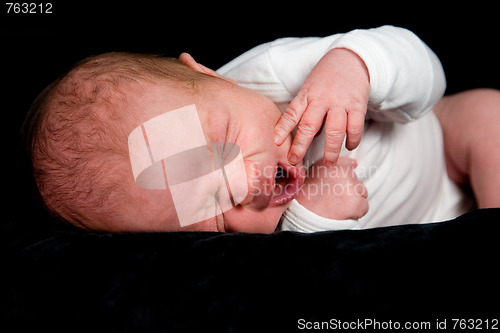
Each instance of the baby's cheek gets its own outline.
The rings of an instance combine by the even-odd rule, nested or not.
[[[258,193],[255,193],[256,189],[254,182],[255,175],[255,171],[252,167],[252,161],[244,160],[244,168],[243,172],[238,172],[239,176],[234,178],[234,185],[238,194],[238,199],[235,198],[235,203],[242,205],[247,205],[251,202],[253,198]],[[233,189],[230,190],[233,191]],[[234,193],[233,196],[234,199]]]

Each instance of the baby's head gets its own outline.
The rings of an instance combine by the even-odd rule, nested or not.
[[[46,88],[34,102],[25,122],[26,138],[37,186],[43,202],[53,215],[85,229],[100,231],[190,231],[273,232],[281,215],[302,184],[303,176],[300,169],[289,165],[287,158],[291,137],[279,148],[273,142],[273,129],[281,114],[273,102],[263,96],[239,86],[194,61],[189,55],[183,54],[179,60],[149,55],[111,53],[88,58],[77,64],[65,75]],[[247,196],[231,209],[202,221],[181,227],[170,189],[147,189],[137,185],[133,174],[128,144],[129,135],[147,121],[173,110],[183,109],[194,104],[207,142],[225,142],[234,144],[240,148],[246,170]],[[277,183],[275,179],[276,171],[282,169],[287,170],[287,177]],[[176,145],[174,141],[164,145]]]

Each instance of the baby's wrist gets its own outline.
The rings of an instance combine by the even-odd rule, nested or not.
[[[368,82],[370,82],[370,78],[368,68],[363,60],[358,54],[351,50],[346,48],[334,48],[326,52],[325,56],[331,57],[335,59],[335,61],[341,61],[345,65],[349,65],[354,67],[361,68],[363,73],[366,75]]]

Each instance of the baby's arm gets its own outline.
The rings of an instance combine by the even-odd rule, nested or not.
[[[343,34],[338,34],[322,38],[311,37],[303,38],[284,38],[257,46],[220,68],[217,73],[234,80],[244,87],[254,90],[266,96],[276,103],[290,102],[299,92],[309,74],[327,52],[333,49],[341,48],[350,50],[360,57],[369,72],[370,86],[367,117],[377,120],[405,122],[418,118],[427,112],[443,95],[445,88],[445,78],[439,59],[416,35],[406,29],[388,26],[365,30],[356,30]]]
[[[404,122],[416,119],[429,110],[443,94],[445,86],[444,75],[438,59],[427,46],[409,31],[392,27],[384,27],[367,31],[359,30],[343,35],[332,44],[333,48],[325,54],[309,74],[297,96],[293,99],[275,128],[276,144],[281,144],[288,134],[298,125],[297,132],[288,156],[291,163],[296,163],[303,158],[312,140],[325,121],[325,143],[324,160],[328,163],[336,162],[346,134],[346,148],[351,150],[357,147],[361,139],[367,106],[369,103],[370,115],[375,120],[390,120]]]

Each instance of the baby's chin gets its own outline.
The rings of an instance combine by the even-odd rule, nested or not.
[[[269,207],[259,210],[255,210],[240,206],[232,208],[232,209],[224,213],[224,227],[226,232],[258,233],[269,234],[274,232],[280,220],[281,216],[289,205],[289,203],[285,203],[285,204]]]

